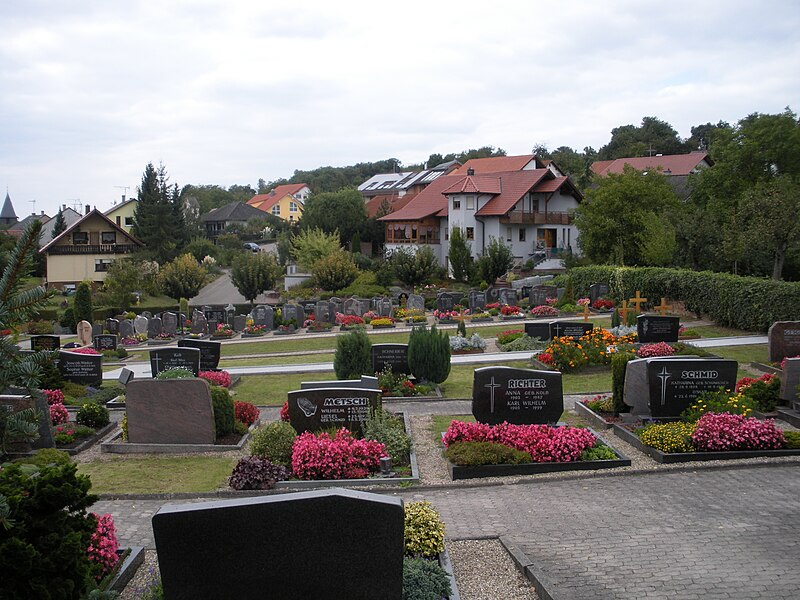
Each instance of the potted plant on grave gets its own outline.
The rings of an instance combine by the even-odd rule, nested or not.
[[[229,339],[233,337],[235,333],[231,326],[225,323],[219,323],[216,328],[211,337],[214,339]]]
[[[259,337],[265,335],[267,331],[265,325],[255,325],[253,318],[248,318],[244,329],[242,333],[242,337]]]

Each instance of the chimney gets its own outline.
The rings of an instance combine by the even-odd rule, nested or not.
[[[65,211],[66,209],[66,204],[62,204],[62,211]]]
[[[85,207],[85,215],[87,215],[90,213],[91,209],[90,205],[86,204]]]
[[[467,169],[467,176],[474,176],[475,173],[473,167],[472,169],[471,167]]]

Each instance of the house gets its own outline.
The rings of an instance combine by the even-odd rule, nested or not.
[[[52,219],[42,211],[38,215],[34,213],[15,223],[7,227],[6,233],[17,238],[21,237],[26,228],[32,223],[36,221],[42,222],[43,226],[42,231],[44,231],[44,225]]]
[[[571,212],[582,201],[582,195],[555,164],[532,155],[472,159],[450,174],[439,176],[401,208],[379,219],[386,224],[386,249],[390,250],[423,244],[429,245],[443,266],[447,264],[450,231],[456,227],[461,228],[474,256],[481,255],[492,238],[499,238],[509,245],[516,260],[521,263],[533,257],[538,250],[553,255],[567,251],[578,252],[577,231],[573,224]]]
[[[249,220],[263,218],[265,214],[260,210],[243,202],[234,202],[212,210],[201,216],[201,222],[205,229],[208,238],[214,240],[230,226],[236,226],[243,227]]]
[[[267,194],[259,194],[250,199],[247,204],[262,211],[267,212],[284,220],[294,222],[298,220],[302,214],[305,203],[311,192],[306,183],[279,185]]]
[[[126,231],[127,233],[131,233],[131,229],[133,225],[135,212],[138,205],[138,198],[131,198],[114,205],[111,209],[107,210],[104,214],[119,227]]]
[[[13,204],[7,191],[5,199],[1,210],[0,211],[0,227],[13,225],[17,223],[18,219],[14,209]]]
[[[591,166],[591,170],[598,176],[602,177],[612,174],[622,174],[626,165],[638,171],[644,172],[653,171],[659,171],[666,176],[668,181],[680,198],[685,199],[689,196],[688,183],[689,176],[713,165],[713,162],[705,151],[694,151],[688,154],[672,155],[663,155],[659,154],[649,157],[630,157],[594,162]]]
[[[41,248],[40,252],[46,255],[47,271],[46,282],[48,286],[62,289],[66,286],[72,286],[84,280],[88,280],[97,285],[104,281],[108,267],[114,260],[129,255],[145,245],[96,209],[93,209]]]
[[[52,230],[55,225],[56,217],[50,217],[42,211],[39,215],[33,214],[11,226],[6,231],[8,234],[19,238],[30,223],[37,220],[42,222],[42,227],[39,239],[39,246],[41,247],[52,241]],[[73,224],[81,218],[80,214],[72,209],[62,205],[61,211],[64,217],[65,224],[66,228]]]

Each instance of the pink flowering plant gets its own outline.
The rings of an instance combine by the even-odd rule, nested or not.
[[[116,533],[112,515],[106,514],[99,516],[93,513],[97,520],[97,527],[91,538],[90,544],[87,550],[88,557],[92,565],[92,570],[96,581],[100,581],[113,571],[119,560],[119,556],[117,552],[119,545],[116,537]]]
[[[576,303],[577,305],[582,307],[584,306],[588,306],[590,303],[590,299],[588,298],[579,298]]]
[[[546,305],[542,305],[531,308],[530,312],[533,317],[543,317],[558,316],[558,310],[552,306]]]
[[[695,429],[691,436],[692,444],[698,451],[722,451],[779,449],[785,447],[785,439],[783,433],[775,427],[772,421],[761,421],[755,418],[736,414],[722,413],[707,413],[698,419]]]
[[[639,348],[636,355],[640,358],[663,357],[673,355],[675,351],[670,345],[665,342],[657,342],[659,343],[646,344]]]
[[[336,313],[336,323],[343,327],[350,327],[364,324],[364,320],[362,317],[354,315],[346,315],[342,313]]]
[[[546,298],[545,301],[549,306],[555,306],[558,302],[558,298],[554,298],[550,297],[551,298]]]
[[[62,391],[58,389],[43,389],[42,392],[44,394],[49,405],[60,404],[64,404],[65,397]]]
[[[311,432],[305,432],[296,438],[292,448],[292,472],[300,479],[308,480],[317,479],[339,479],[364,478],[377,471],[380,466],[380,458],[388,455],[385,445],[374,440],[356,439],[346,428],[342,428],[333,436],[324,432],[317,435]]]
[[[505,422],[494,426],[481,423],[469,423],[453,420],[443,439],[445,447],[462,442],[492,442],[499,443],[530,454],[534,462],[570,462],[578,460],[584,450],[595,447],[597,439],[588,429],[569,427],[554,427],[546,425],[516,425]]]
[[[92,347],[88,346],[84,346],[86,347],[81,347],[77,348],[69,349],[70,352],[81,354],[92,355],[99,355],[100,353]]]
[[[433,311],[433,315],[436,319],[441,320],[457,320],[460,316],[460,312],[453,310],[439,310],[437,309]]]
[[[49,406],[50,421],[52,425],[61,425],[67,423],[69,420],[69,414],[65,406],[61,403],[57,403]]]
[[[226,371],[223,370],[219,371],[201,371],[198,373],[198,377],[207,381],[212,385],[220,386],[226,388],[230,387],[231,381],[230,373]]]

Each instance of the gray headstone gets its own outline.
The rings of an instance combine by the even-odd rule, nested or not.
[[[529,297],[529,302],[531,307],[546,305],[548,298],[557,298],[558,296],[556,288],[552,286],[541,285],[537,286],[532,286]]]
[[[122,368],[118,377],[118,382],[124,386],[125,386],[133,380],[135,376],[134,372],[131,370],[126,368]]]
[[[78,323],[76,329],[79,343],[83,346],[86,346],[92,343],[92,332],[93,334],[92,325],[87,321],[83,320]]]
[[[119,334],[119,329],[120,321],[111,317],[110,319],[106,319],[105,324],[105,329],[111,334]]]
[[[260,497],[164,506],[153,516],[152,524],[165,598],[236,598],[240,600],[259,600],[267,596],[280,600],[330,598],[400,600],[402,596],[402,576],[404,537],[404,513],[402,499],[343,489],[332,489]]]
[[[499,290],[502,289],[493,286],[489,286],[485,291],[486,295],[487,303],[491,304],[499,302]]]
[[[353,433],[361,432],[363,422],[367,420],[370,412],[379,406],[381,399],[381,391],[356,388],[316,388],[288,392],[288,406],[290,423],[298,433],[309,431],[318,431],[322,429],[345,427]]]
[[[455,304],[453,297],[447,293],[441,293],[437,295],[436,304],[437,310],[442,311],[452,311]]]
[[[149,311],[145,310],[140,313],[140,315],[149,320],[153,316],[151,311]]]
[[[677,342],[679,338],[680,319],[676,316],[664,316],[658,315],[645,314],[637,316],[637,341],[641,343]]]
[[[133,321],[134,331],[138,334],[146,334],[148,331],[148,327],[149,319],[142,315],[137,315]]]
[[[589,286],[589,297],[591,302],[595,301],[609,295],[610,291],[608,284],[604,283],[594,283]]]
[[[114,334],[102,334],[94,337],[93,343],[96,350],[100,352],[116,350],[118,343],[118,336]]]
[[[102,334],[104,329],[104,325],[100,323],[93,323],[92,326],[92,338],[97,335],[98,335]]]
[[[203,371],[217,370],[221,355],[221,347],[222,345],[220,341],[207,340],[183,339],[178,341],[177,346],[180,348],[194,348],[200,350],[200,356],[199,369]]]
[[[102,384],[102,356],[76,353],[61,350],[59,353],[58,366],[60,373],[65,380],[84,385],[98,386]]]
[[[192,319],[191,328],[191,332],[195,334],[207,334],[209,330],[208,322],[203,313],[199,312],[195,312]]]
[[[371,348],[372,371],[377,373],[383,370],[386,365],[390,365],[394,374],[402,373],[407,375],[411,373],[408,363],[408,344],[374,344]]]
[[[380,317],[391,317],[393,314],[393,306],[390,298],[382,298],[379,304],[378,309],[378,313]]]
[[[204,315],[208,323],[209,328],[212,332],[216,330],[218,324],[227,324],[227,316],[225,310],[221,308],[208,308],[208,311],[204,306]]]
[[[302,327],[305,320],[305,312],[303,308],[296,304],[286,304],[283,308],[282,317],[284,324],[288,324],[293,318],[296,322],[296,327]]]
[[[798,392],[798,386],[800,386],[800,358],[787,358],[781,376],[781,385],[780,396],[782,400],[791,406],[792,402],[800,401],[800,392]]]
[[[501,305],[516,306],[518,301],[517,293],[515,289],[509,288],[500,288],[498,291],[498,299]]]
[[[196,348],[182,347],[171,347],[167,348],[159,348],[150,350],[149,355],[152,377],[163,371],[175,368],[184,368],[190,370],[196,377],[200,369],[200,350]]]
[[[241,332],[245,329],[247,321],[247,317],[244,315],[234,315],[233,320],[232,327],[235,332]]]
[[[135,331],[132,320],[127,319],[120,321],[119,330],[119,334],[122,339],[127,338],[133,337]]]
[[[788,357],[794,357],[800,355],[800,321],[780,321],[772,324],[768,331],[769,360],[775,362],[779,362]]]
[[[543,371],[505,367],[485,367],[474,370],[472,401],[472,412],[478,422],[494,425],[504,422],[515,424],[544,424],[557,422],[564,410],[561,373],[556,371]]]
[[[478,311],[482,311],[485,309],[486,301],[486,292],[473,290],[469,292],[468,299],[469,309],[473,312]]]
[[[186,379],[156,380],[136,379],[126,385],[126,411],[128,418],[128,439],[129,443],[202,444],[215,444],[215,430],[213,410],[209,386],[205,379]]]
[[[258,305],[253,310],[251,314],[254,322],[254,325],[265,326],[268,331],[273,329],[274,311],[272,307],[267,305]]]
[[[359,380],[334,380],[305,382],[301,382],[301,390],[323,388],[334,388],[338,387],[349,388],[356,388],[374,390],[379,390],[377,377],[362,375]]]
[[[173,312],[167,311],[162,314],[162,319],[163,331],[170,334],[174,335],[177,333],[178,323],[178,315]]]
[[[32,335],[30,338],[30,347],[32,351],[51,351],[58,350],[61,345],[59,336],[55,335]]]
[[[315,312],[315,320],[319,322],[331,323],[335,320],[335,315],[332,303],[327,301],[320,301],[316,303]],[[298,324],[302,327],[302,322]]]
[[[423,296],[415,294],[410,294],[407,302],[407,306],[408,310],[418,310],[425,311],[425,300]]]
[[[163,326],[162,319],[158,315],[148,320],[148,331],[147,333],[149,338],[154,338],[163,332]]]
[[[336,313],[343,313],[343,302],[341,298],[336,297],[332,297],[329,301],[331,306],[331,310],[333,311],[333,321],[335,321]]]
[[[350,316],[363,316],[358,313],[359,307],[359,302],[356,297],[346,299],[343,303],[343,314]]]

